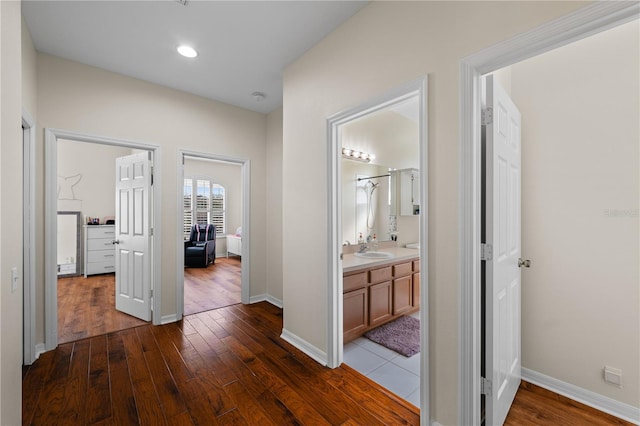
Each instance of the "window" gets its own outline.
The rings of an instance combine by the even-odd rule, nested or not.
[[[221,236],[225,235],[226,220],[225,219],[225,188],[208,178],[194,177],[189,177],[184,179],[184,194],[183,198],[184,218],[184,225],[183,230],[185,239],[189,238],[191,227],[195,224],[206,224],[210,223],[216,225],[216,235]]]

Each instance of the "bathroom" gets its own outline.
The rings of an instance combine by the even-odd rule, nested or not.
[[[341,170],[343,281],[344,290],[343,313],[344,363],[416,406],[420,408],[420,353],[408,348],[390,349],[366,337],[373,331],[386,327],[406,316],[419,325],[420,304],[419,235],[420,194],[418,97],[408,99],[344,124],[340,129],[342,153]],[[413,345],[419,345],[419,332],[416,331]]]

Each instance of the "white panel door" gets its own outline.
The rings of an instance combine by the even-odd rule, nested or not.
[[[486,425],[502,425],[513,401],[521,380],[521,306],[521,271],[518,265],[521,250],[521,114],[506,93],[494,80],[492,76],[486,78],[486,106],[492,113],[492,119],[488,120],[485,128],[486,134],[486,242],[493,247],[492,259],[486,262],[486,319],[485,348],[486,352],[485,373],[491,382],[491,390],[486,399]]]
[[[116,277],[115,295],[116,309],[146,321],[151,319],[150,241],[151,237],[150,220],[151,168],[150,152],[142,152],[133,155],[122,157],[116,159],[116,214],[115,233],[116,255],[115,259]]]

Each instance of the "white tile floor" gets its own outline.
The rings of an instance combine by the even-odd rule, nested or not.
[[[360,337],[344,346],[344,363],[418,407],[420,407],[420,353],[408,358],[373,342],[366,338]],[[419,312],[411,315],[419,319]]]

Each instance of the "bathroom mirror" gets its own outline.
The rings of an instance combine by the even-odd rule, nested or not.
[[[375,235],[378,241],[387,241],[397,238],[398,246],[419,241],[419,200],[415,198],[410,199],[411,208],[407,209],[400,205],[401,201],[407,199],[403,192],[407,185],[401,186],[405,181],[404,176],[419,176],[419,143],[418,100],[417,96],[404,102],[366,115],[343,125],[341,129],[342,161],[342,210],[343,244],[353,244],[358,242],[361,233],[364,240]],[[419,178],[413,182],[419,182]]]
[[[82,255],[81,246],[81,231],[82,227],[81,218],[81,213],[76,211],[59,211],[57,217],[57,276],[75,276],[81,274],[81,259]]]

